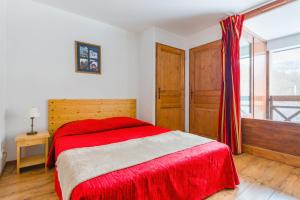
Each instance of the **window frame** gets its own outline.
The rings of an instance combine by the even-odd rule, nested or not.
[[[266,58],[266,101],[265,118],[255,117],[255,104],[254,106],[255,100],[255,93],[254,95],[255,87],[254,78],[255,63],[254,58],[255,60],[255,41],[258,40],[262,42],[266,42],[265,40],[261,40],[261,38],[257,38],[256,35],[246,29],[243,33],[241,37],[246,40],[249,44],[250,48],[250,75],[249,73],[250,79],[250,89],[249,87],[250,95],[250,105],[249,111],[251,112],[247,115],[243,114],[242,118],[252,119],[265,120],[277,122],[291,123],[294,124],[299,122],[288,121],[276,120],[271,119],[270,100],[271,96],[270,95],[270,85],[271,77],[270,79],[271,73],[272,55],[273,53],[292,50],[295,49],[300,49],[300,45],[279,49],[273,50],[269,50],[267,48],[265,52]]]
[[[253,81],[254,73],[254,37],[246,30],[244,30],[241,37],[246,40],[249,44],[250,50],[250,60],[249,58],[250,64],[250,66],[249,81],[250,79],[249,88],[250,86],[249,91],[250,91],[249,94],[250,95],[249,100],[249,111],[250,111],[248,115],[243,115],[242,118],[254,118],[254,79]]]

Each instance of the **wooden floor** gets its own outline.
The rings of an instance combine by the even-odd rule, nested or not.
[[[235,157],[235,161],[238,171],[241,183],[236,190],[224,190],[208,198],[210,200],[214,200],[218,199],[223,200],[230,200],[234,199],[243,200],[285,200],[300,199],[300,169],[276,162],[246,154]],[[54,191],[53,176],[53,170],[51,170],[46,173],[42,167],[36,167],[33,169],[27,170],[18,176],[16,173],[16,169],[14,164],[9,164],[6,167],[0,180],[0,199],[14,199],[18,200],[25,199],[35,199],[39,200],[58,199]]]

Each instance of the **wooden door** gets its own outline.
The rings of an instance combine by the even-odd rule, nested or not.
[[[213,138],[217,138],[219,105],[221,89],[221,41],[216,41],[211,43],[196,47],[190,50],[190,118],[190,132],[203,136]]]
[[[184,130],[185,126],[184,119],[185,121],[184,102],[184,82],[185,60],[185,51],[183,50],[157,43],[156,46],[156,125],[174,130]]]

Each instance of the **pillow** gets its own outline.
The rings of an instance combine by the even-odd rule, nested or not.
[[[55,132],[54,137],[55,138],[63,136],[71,135],[84,134],[104,131],[117,129],[134,127],[141,126],[150,125],[152,124],[129,117],[111,117],[113,118],[97,119],[90,119],[74,121],[63,125]]]

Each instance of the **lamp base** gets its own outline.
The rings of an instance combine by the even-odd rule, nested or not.
[[[31,131],[33,132],[28,132],[25,134],[29,135],[33,135],[37,134],[37,131]]]

